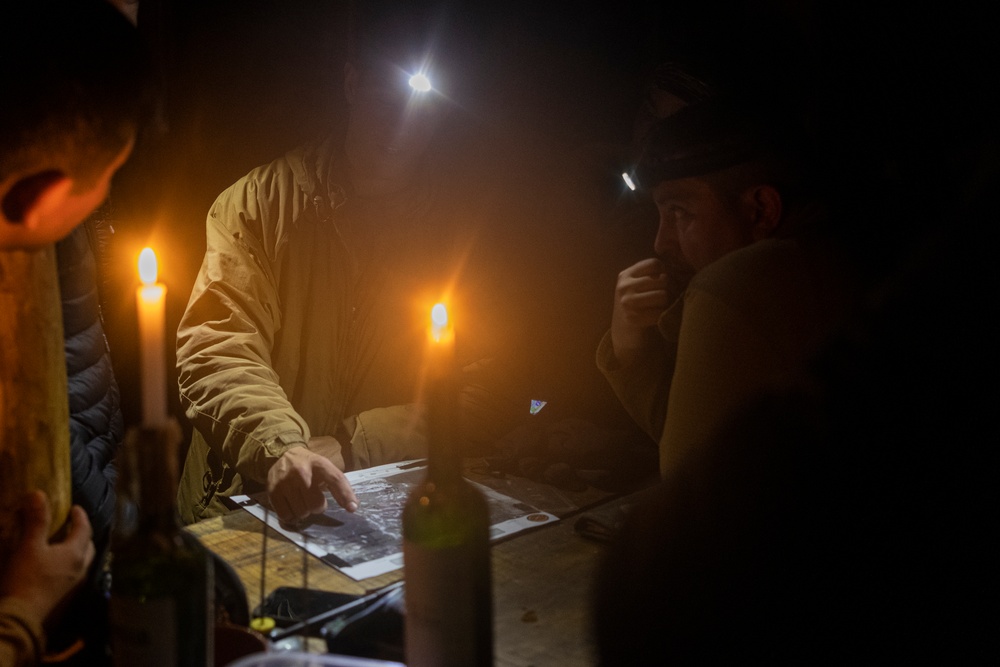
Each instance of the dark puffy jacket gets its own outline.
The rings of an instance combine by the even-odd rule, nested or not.
[[[106,548],[115,514],[115,487],[117,476],[114,458],[123,439],[124,427],[119,391],[103,326],[100,300],[98,256],[111,230],[107,224],[89,220],[56,245],[64,327],[70,416],[72,497],[87,513],[93,528],[94,541],[99,554]]]

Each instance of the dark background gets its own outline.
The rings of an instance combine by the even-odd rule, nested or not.
[[[680,58],[737,81],[770,81],[778,91],[808,108],[831,174],[845,176],[843,186],[889,170],[905,192],[923,193],[922,216],[900,233],[900,220],[887,220],[883,230],[857,227],[858,236],[908,234],[933,223],[934,210],[945,205],[993,134],[983,86],[994,78],[988,21],[960,5],[917,7],[896,3],[757,1],[665,2],[455,2],[468,39],[479,46],[462,103],[468,127],[484,136],[499,166],[534,160],[535,151],[546,152],[545,159],[591,144],[627,142],[644,79],[653,65],[667,58]],[[128,424],[138,423],[139,401],[134,298],[135,260],[141,247],[151,244],[161,259],[161,281],[166,284],[171,413],[183,422],[175,388],[173,337],[204,252],[204,217],[214,198],[242,175],[310,137],[344,111],[341,93],[345,1],[335,0],[141,0],[137,24],[149,40],[163,97],[160,111],[115,182],[111,199],[116,236],[106,269],[106,321]],[[863,198],[849,203],[863,211]]]

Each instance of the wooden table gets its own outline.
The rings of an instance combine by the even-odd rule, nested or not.
[[[603,544],[580,536],[574,529],[575,520],[582,512],[614,521],[627,499],[592,489],[579,493],[571,493],[519,478],[482,476],[474,473],[467,476],[505,491],[563,519],[493,544],[492,551],[496,667],[588,667],[596,664],[590,630],[589,600],[592,577],[603,551]],[[356,594],[371,592],[403,578],[400,570],[357,582],[310,555],[303,558],[305,552],[268,527],[264,591],[268,593],[278,586],[303,586],[302,560],[306,561],[309,588]],[[263,523],[245,511],[238,510],[224,516],[203,521],[188,527],[204,544],[232,565],[246,588],[251,609],[260,602]]]

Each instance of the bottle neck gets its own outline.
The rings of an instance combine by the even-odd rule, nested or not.
[[[148,531],[170,532],[180,529],[174,495],[176,491],[176,484],[171,485],[167,481],[168,475],[143,475],[140,483],[139,504],[139,528]]]
[[[179,529],[176,505],[177,472],[178,466],[177,456],[178,432],[170,426],[156,428],[140,427],[131,430],[126,438],[124,475],[128,477],[126,484],[128,498],[136,503],[138,512],[137,527],[145,531],[155,530],[169,532]]]
[[[459,446],[459,424],[461,416],[458,407],[458,389],[455,374],[452,369],[446,367],[442,372],[431,377],[429,384],[427,412],[428,416],[428,476],[437,481],[461,478],[463,458]]]

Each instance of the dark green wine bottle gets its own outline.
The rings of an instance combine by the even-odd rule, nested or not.
[[[463,477],[456,427],[459,418],[453,347],[455,337],[448,326],[442,335],[432,337],[427,371],[428,463],[425,478],[410,494],[404,506],[402,518],[406,612],[405,631],[406,664],[412,667],[490,667],[493,663],[493,618],[488,505],[481,491]]]
[[[214,570],[208,553],[183,534],[176,510],[178,428],[173,421],[170,427],[133,429],[126,439],[119,475],[120,502],[133,502],[138,510],[135,526],[112,547],[110,614],[113,664],[120,667],[149,666],[191,667],[212,666],[214,659]]]

